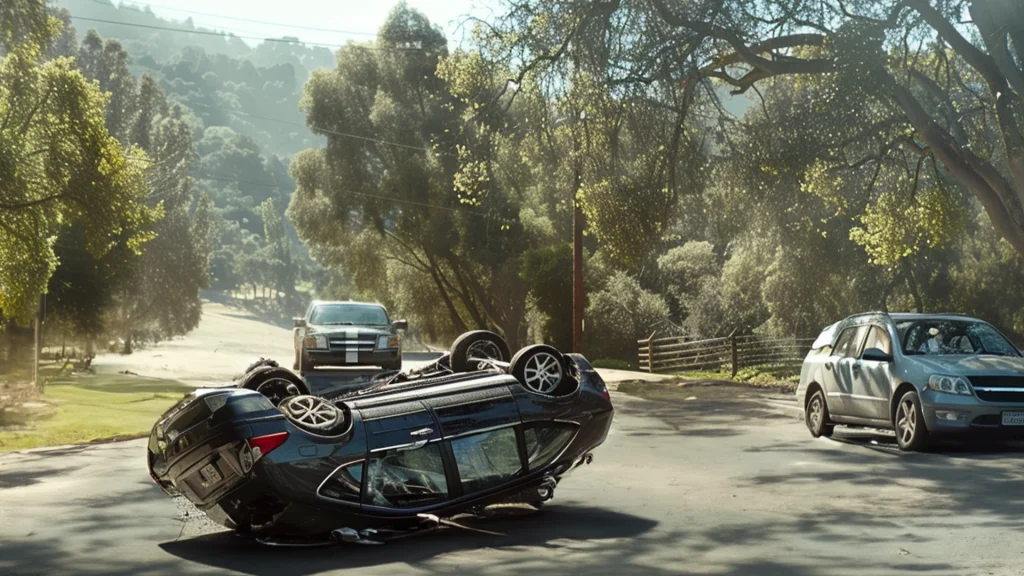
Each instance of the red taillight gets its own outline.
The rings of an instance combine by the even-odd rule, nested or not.
[[[288,432],[280,432],[272,434],[251,438],[247,442],[253,453],[254,460],[258,460],[261,457],[266,455],[284,443],[288,437]]]

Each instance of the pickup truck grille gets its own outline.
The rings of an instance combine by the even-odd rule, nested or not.
[[[372,334],[359,334],[354,337],[346,336],[333,336],[329,338],[329,346],[332,351],[347,351],[370,352],[374,351],[377,336]]]
[[[1024,402],[1024,376],[974,376],[969,379],[979,399],[990,402]]]

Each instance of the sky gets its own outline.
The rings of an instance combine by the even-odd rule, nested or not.
[[[115,5],[122,4],[141,7],[148,5],[155,14],[165,19],[181,21],[191,17],[196,26],[232,32],[238,35],[265,37],[296,36],[304,41],[338,45],[351,40],[364,41],[374,37],[377,29],[398,0],[165,0],[145,1],[113,0]],[[452,46],[457,45],[469,34],[458,25],[467,14],[484,17],[492,13],[495,3],[488,0],[407,0],[408,5],[423,12],[431,21],[443,28]]]

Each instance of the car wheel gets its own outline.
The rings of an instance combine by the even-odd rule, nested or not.
[[[240,383],[239,387],[259,392],[270,400],[275,406],[279,406],[286,399],[297,396],[310,394],[309,389],[303,380],[293,372],[279,367],[273,367],[251,374]]]
[[[299,368],[300,372],[305,372],[313,370],[315,366],[310,358],[306,355],[304,351],[299,351]]]
[[[821,389],[817,389],[809,398],[805,407],[805,423],[814,438],[825,437],[833,436],[834,426],[830,421],[828,409],[824,394]]]
[[[345,413],[332,403],[320,397],[308,395],[302,395],[287,399],[279,406],[287,418],[299,427],[308,431],[320,433],[330,433],[338,431],[345,423]]]
[[[930,443],[930,436],[925,423],[919,397],[916,392],[908,392],[900,398],[894,417],[894,427],[899,448],[904,451],[921,451],[926,449]]]
[[[492,332],[484,330],[478,330],[465,333],[460,336],[453,342],[450,353],[450,358],[451,367],[454,372],[468,372],[478,370],[487,367],[479,361],[485,359],[503,362],[508,362],[511,355],[507,344],[501,336]]]
[[[567,378],[567,374],[561,353],[555,348],[545,345],[533,345],[522,349],[513,358],[511,364],[511,374],[525,387],[532,392],[553,396]]]

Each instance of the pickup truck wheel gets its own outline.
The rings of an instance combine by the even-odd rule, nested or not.
[[[314,369],[314,365],[312,361],[304,352],[305,351],[300,351],[299,354],[298,365],[299,363],[298,369],[302,372],[312,371]]]
[[[476,359],[488,359],[503,362],[508,362],[511,355],[507,344],[501,336],[492,332],[484,330],[478,330],[464,333],[453,342],[449,357],[452,370],[458,373],[474,371],[481,369],[480,362]]]
[[[822,391],[818,389],[812,395],[807,402],[805,409],[805,423],[814,438],[832,436],[834,429],[834,425],[830,423],[828,408]]]
[[[904,451],[924,451],[930,443],[930,436],[925,423],[919,397],[916,392],[907,392],[900,399],[896,411],[894,421],[898,447]]]

